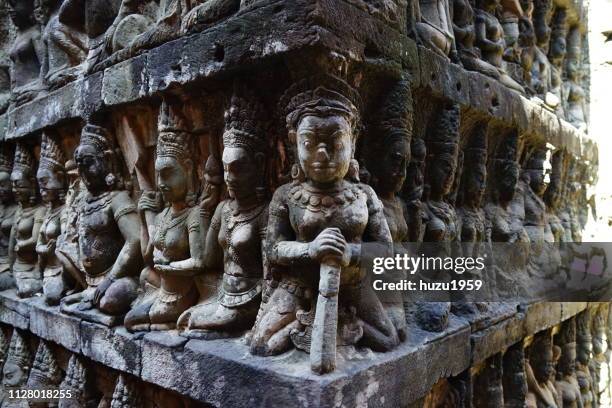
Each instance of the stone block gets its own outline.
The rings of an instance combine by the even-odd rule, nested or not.
[[[146,55],[140,55],[107,68],[104,72],[102,86],[102,99],[107,106],[112,106],[135,101],[146,96],[148,88],[148,78],[146,66]]]
[[[138,376],[140,375],[141,367],[141,343],[140,336],[131,334],[124,328],[110,329],[105,326],[85,321],[81,321],[81,346],[82,354],[91,359],[112,368]]]
[[[0,322],[10,325],[17,328],[25,330],[29,328],[29,322],[31,305],[24,299],[18,297],[15,288],[0,292]]]
[[[30,310],[29,330],[34,334],[46,340],[52,341],[73,352],[80,353],[81,340],[80,319],[73,316],[60,313],[59,307],[46,305],[42,297],[35,300],[31,301],[32,306]]]

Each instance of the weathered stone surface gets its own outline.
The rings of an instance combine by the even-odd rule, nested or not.
[[[81,351],[86,357],[112,368],[139,376],[141,369],[141,359],[140,346],[141,340],[136,336],[129,333],[125,328],[109,329],[108,327],[83,321],[81,323]]]
[[[28,329],[29,325],[30,309],[30,304],[18,297],[14,288],[1,293],[0,300],[0,321],[11,326],[22,329]]]
[[[32,305],[29,314],[29,330],[37,336],[46,340],[52,341],[73,352],[77,353],[81,353],[81,320],[75,317],[60,313],[58,307],[50,306],[46,305],[43,298],[41,297],[29,301]]]

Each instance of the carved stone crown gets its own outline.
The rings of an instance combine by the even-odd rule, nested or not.
[[[474,130],[469,140],[467,145],[464,149],[466,160],[480,158],[484,156],[486,157],[487,151],[487,139],[486,134],[487,130],[486,126],[478,125]]]
[[[13,150],[9,148],[9,146],[4,142],[0,147],[0,171],[8,172],[9,174],[12,170],[13,164],[13,158],[14,154]]]
[[[457,151],[459,139],[459,131],[460,109],[458,104],[449,104],[443,108],[439,115],[435,118],[435,122],[433,128],[426,141],[428,150],[428,154],[447,154],[454,155]]]
[[[256,99],[254,95],[243,89],[236,87],[233,95],[231,99],[230,107],[225,113],[225,130],[223,136],[223,143],[225,147],[242,147],[252,152],[263,152],[265,149],[265,129],[263,125],[264,111],[262,104]]]
[[[547,154],[546,148],[536,148],[531,154],[524,167],[525,170],[544,170],[544,163],[546,160],[546,152]]]
[[[60,147],[54,138],[43,132],[41,144],[41,153],[39,167],[42,167],[52,169],[58,169],[64,170],[65,157]]]
[[[413,129],[413,105],[411,88],[408,81],[402,80],[395,85],[379,110],[377,129],[381,134],[382,138],[381,143],[386,144],[398,139],[410,141],[412,137]]]
[[[37,351],[28,382],[32,382],[33,387],[38,384],[43,385],[59,385],[62,373],[53,355],[45,342],[41,340],[39,347]]]
[[[132,381],[127,379],[124,374],[120,374],[118,378],[117,383],[114,390],[111,404],[111,408],[132,408],[141,406],[141,401]]]
[[[10,363],[22,368],[22,370],[27,371],[30,366],[31,355],[23,337],[17,330],[14,330],[12,335],[8,353],[6,361],[7,364]]]
[[[98,150],[102,152],[108,151],[113,149],[112,135],[110,133],[106,128],[99,126],[91,124],[87,124],[83,129],[81,134],[80,145],[89,145],[94,147]]]
[[[352,127],[357,130],[360,117],[359,110],[361,103],[358,92],[345,81],[333,75],[324,75],[306,78],[293,84],[285,93],[280,101],[280,110],[286,114],[286,122],[289,129],[296,129],[301,118],[308,114],[328,116],[334,114],[339,114],[350,119]]]
[[[158,124],[159,136],[156,151],[157,157],[170,157],[182,160],[189,158],[192,154],[191,147],[191,135],[187,129],[186,120],[184,116],[178,107],[167,103],[164,101],[161,106],[160,111]]]
[[[499,144],[496,149],[494,160],[503,161],[516,162],[517,158],[517,151],[518,135],[516,131],[506,135]]]
[[[27,173],[28,172],[32,173],[35,163],[35,159],[30,149],[22,143],[18,143],[16,147],[14,160],[13,171],[19,171]]]

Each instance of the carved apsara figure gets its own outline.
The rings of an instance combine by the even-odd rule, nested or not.
[[[423,45],[440,55],[451,60],[457,60],[457,53],[453,31],[453,21],[450,0],[418,0],[413,2],[414,9],[414,15],[416,22],[416,31],[418,38]]]
[[[507,349],[503,357],[503,386],[504,408],[524,408],[528,390],[525,367],[525,350],[521,341]]]
[[[111,134],[104,127],[88,124],[83,128],[80,143],[75,152],[75,158],[80,176],[88,191],[79,214],[78,224],[79,238],[79,257],[88,287],[84,291],[65,297],[62,303],[62,310],[67,313],[77,313],[95,308],[108,315],[119,316],[125,313],[136,296],[137,284],[135,275],[141,270],[142,262],[139,239],[139,224],[135,206],[127,191],[121,189],[121,184],[119,164]],[[90,313],[83,318],[94,318]]]
[[[15,203],[10,176],[13,168],[13,160],[14,152],[10,145],[3,143],[0,147],[0,245],[0,290],[4,290],[14,286],[15,284],[11,268],[11,262],[9,258],[9,249],[10,235],[14,220],[14,216],[19,206]]]
[[[216,337],[237,334],[252,327],[258,313],[262,294],[265,266],[264,244],[268,218],[268,205],[265,199],[265,151],[264,107],[251,95],[241,92],[237,88],[226,116],[226,125],[223,137],[223,150],[222,159],[225,181],[229,198],[218,204],[206,234],[204,263],[205,273],[222,274],[217,300],[206,299],[186,313],[181,319],[186,323],[186,335],[192,337]]]
[[[10,67],[11,65],[9,53],[14,41],[15,33],[15,29],[12,23],[9,10],[5,2],[3,7],[0,10],[0,113],[3,113],[7,110],[10,103],[11,95],[11,84]]]
[[[560,102],[555,95],[549,92],[551,85],[551,70],[552,68],[547,56],[549,47],[551,32],[549,25],[552,15],[552,0],[534,0],[534,9],[532,19],[536,42],[536,47],[534,51],[534,61],[532,67],[532,85],[537,95],[544,101],[546,106],[552,109],[556,108]]]
[[[61,233],[61,214],[64,209],[64,202],[66,194],[66,177],[64,165],[65,160],[61,148],[53,138],[45,133],[42,138],[40,163],[37,173],[37,179],[40,189],[41,197],[47,208],[44,216],[44,220],[41,226],[36,247],[40,267],[43,273],[43,291],[46,302],[51,305],[59,304],[61,297],[71,288],[72,284],[70,275],[63,273],[62,265],[55,253],[57,241]]]
[[[272,355],[282,353],[293,345],[310,351],[311,368],[318,373],[327,373],[335,368],[336,344],[366,346],[378,351],[391,350],[400,343],[398,333],[359,265],[361,242],[374,241],[391,248],[391,235],[385,219],[382,204],[370,187],[358,181],[358,164],[353,158],[359,120],[358,95],[346,82],[330,75],[306,79],[295,84],[287,91],[281,104],[285,109],[289,139],[296,148],[298,161],[292,171],[294,181],[277,189],[270,205],[268,229],[266,240],[268,259],[274,269],[274,289],[268,300],[264,302],[250,342],[251,352],[258,355]]]
[[[9,254],[12,264],[12,271],[16,283],[18,295],[22,297],[31,297],[42,289],[42,278],[36,251],[36,244],[46,210],[44,206],[40,205],[36,177],[35,161],[32,151],[22,143],[17,144],[11,179],[13,186],[13,192],[18,203],[18,208],[15,214],[9,242]]]
[[[596,396],[594,390],[593,379],[589,367],[589,363],[593,354],[593,340],[591,330],[592,316],[590,310],[587,309],[576,316],[576,375],[581,390],[583,405],[595,407]]]
[[[396,255],[410,251],[402,244],[410,240],[407,219],[408,208],[405,202],[399,195],[404,185],[410,160],[410,145],[412,137],[413,119],[413,108],[412,93],[409,81],[403,80],[396,84],[386,98],[380,109],[373,131],[371,142],[373,149],[369,154],[367,167],[371,171],[372,177],[371,184],[383,204],[385,217],[390,230]],[[401,293],[385,293],[382,299],[384,306],[392,320],[401,338],[406,338],[406,320]],[[398,271],[393,273],[389,272],[384,278],[395,281],[399,281],[406,278],[404,271]]]
[[[499,71],[493,66],[486,61],[480,58],[480,50],[474,46],[476,37],[474,23],[474,12],[469,0],[453,0],[453,29],[459,58],[464,68],[471,71],[475,71],[494,78],[499,78]]]
[[[80,64],[85,60],[88,51],[85,35],[60,22],[60,12],[61,0],[35,0],[35,15],[37,22],[42,28],[42,39],[44,46],[44,57],[42,61],[42,75],[46,85],[51,89],[56,89],[76,79],[80,71]]]
[[[203,252],[200,228],[200,215],[199,208],[195,207],[195,180],[194,165],[191,155],[193,151],[192,137],[187,126],[186,119],[178,107],[164,102],[160,110],[155,168],[157,184],[164,201],[168,205],[155,218],[153,228],[150,228],[151,238],[143,256],[146,262],[159,276],[159,289],[146,300],[135,307],[126,315],[125,324],[129,331],[175,329],[178,317],[187,309],[196,303],[198,295],[194,279],[202,271]],[[148,202],[140,201],[140,210],[148,209]],[[140,227],[146,229],[147,224]]]
[[[499,81],[506,86],[519,92],[523,92],[525,90],[505,72],[503,57],[503,53],[506,47],[503,29],[495,14],[496,9],[499,5],[499,0],[477,0],[475,10],[475,33],[476,39],[475,44],[480,48],[482,59],[498,69],[499,75]]]
[[[27,389],[38,390],[45,390],[58,388],[62,380],[63,373],[47,343],[45,340],[40,340],[31,370],[26,385]],[[30,408],[44,408],[57,405],[52,403],[50,404],[46,402],[29,401]]]
[[[134,381],[128,378],[126,374],[119,374],[115,388],[113,392],[110,408],[140,408],[143,406],[142,399]]]
[[[555,372],[555,364],[559,357],[559,349],[553,347],[552,338],[550,331],[546,330],[536,334],[530,347],[528,361],[526,365],[526,370],[528,389],[526,404],[526,408],[537,408],[541,407],[558,408],[563,406],[556,389],[554,380]]]
[[[550,47],[548,53],[548,58],[551,64],[550,77],[550,85],[549,92],[555,96],[557,102],[557,106],[551,106],[559,116],[564,117],[564,112],[562,102],[564,100],[563,91],[563,71],[566,54],[566,38],[568,33],[567,12],[565,8],[557,7],[554,12],[551,25],[552,25],[550,43]]]
[[[545,213],[546,207],[543,198],[546,189],[544,163],[546,160],[546,148],[536,148],[530,155],[524,166],[520,183],[524,183],[525,199],[525,217],[524,224],[531,243],[541,246],[543,242],[551,240],[547,238],[550,233],[550,230],[546,220]]]
[[[7,388],[21,388],[26,386],[32,362],[31,359],[31,354],[25,339],[18,329],[14,329],[12,333],[11,340],[7,356],[2,371],[2,385],[5,391]],[[0,406],[4,408],[28,408],[29,405],[27,401],[22,399],[9,399],[6,391],[1,395]]]
[[[424,231],[423,225],[424,213],[424,208],[421,200],[424,188],[424,179],[426,156],[426,146],[422,138],[412,137],[410,149],[411,151],[411,159],[407,168],[404,186],[405,193],[406,213],[406,221],[408,229],[408,242],[415,243],[422,242]]]
[[[555,343],[560,347],[561,353],[557,367],[557,375],[556,386],[558,395],[561,402],[561,407],[574,408],[582,408],[582,398],[579,384],[577,379],[575,370],[576,356],[576,324],[575,319],[571,319],[564,322],[561,326],[561,330],[555,339]]]
[[[424,201],[425,216],[424,227],[424,241],[427,256],[452,256],[457,248],[456,244],[460,239],[458,232],[458,220],[454,207],[446,201],[452,189],[458,164],[459,147],[458,149],[459,133],[460,109],[457,104],[451,104],[443,107],[440,113],[435,117],[435,121],[426,139],[427,147],[426,178],[429,189]],[[419,325],[428,331],[443,331],[448,325],[450,302],[418,302],[416,318]],[[431,279],[447,280],[450,276],[445,275],[445,271],[428,271],[422,275]]]
[[[567,79],[564,83],[563,95],[564,101],[565,119],[581,131],[586,132],[588,129],[588,108],[586,102],[586,93],[582,85],[582,53],[581,34],[579,28],[573,28],[568,36],[567,51],[567,60],[565,72]]]
[[[552,169],[550,178],[550,182],[546,188],[543,199],[546,205],[546,211],[545,218],[548,223],[548,228],[551,232],[544,237],[547,242],[567,242],[567,236],[563,223],[557,214],[560,212],[560,203],[563,196],[563,182],[565,159],[565,151],[559,150],[552,155]]]
[[[83,358],[77,354],[72,354],[69,360],[66,374],[59,387],[62,390],[70,391],[72,398],[68,399],[61,399],[58,404],[58,408],[80,408],[92,406],[90,391],[88,385],[88,372]]]
[[[501,9],[499,20],[501,25],[502,25],[506,47],[504,51],[504,59],[513,62],[518,62],[519,57],[518,40],[520,35],[519,20],[523,17],[525,13],[519,0],[500,0],[499,4]]]
[[[35,98],[43,88],[41,69],[44,58],[44,48],[41,36],[40,28],[34,19],[34,0],[7,0],[10,15],[14,25],[17,27],[17,35],[9,54],[12,62],[10,75],[12,84],[11,91],[15,102],[18,104],[24,103]]]

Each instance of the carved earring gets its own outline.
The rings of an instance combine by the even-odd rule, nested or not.
[[[115,175],[111,173],[109,173],[105,178],[105,183],[110,187],[114,186],[116,179]]]
[[[295,184],[296,183],[300,183],[305,181],[306,177],[304,173],[299,164],[294,164],[292,167],[291,172],[291,176]]]
[[[359,172],[359,164],[357,160],[353,159],[352,159],[350,163],[348,172],[347,174],[347,178],[351,181],[356,183],[360,183]]]

